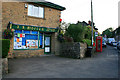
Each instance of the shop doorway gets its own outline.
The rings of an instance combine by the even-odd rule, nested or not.
[[[45,34],[45,38],[43,39],[45,39],[44,44],[44,54],[50,54],[51,52],[51,36],[46,36]]]

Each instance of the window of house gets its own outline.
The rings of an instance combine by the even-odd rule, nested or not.
[[[42,7],[40,7],[32,5],[28,5],[28,16],[32,16],[37,17],[44,18],[44,8]]]

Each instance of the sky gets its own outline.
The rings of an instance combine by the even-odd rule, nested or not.
[[[108,28],[111,27],[114,29],[116,29],[118,26],[118,3],[120,0],[92,0],[93,4],[93,21],[95,24],[96,28],[98,28],[98,30],[101,34],[102,32],[103,31]],[[77,23],[77,21],[82,21],[80,22],[84,21],[89,22],[87,21],[91,20],[91,0],[45,0],[51,2],[52,2],[56,4],[60,5],[66,8],[66,10],[62,11],[61,16],[62,21],[69,23]]]

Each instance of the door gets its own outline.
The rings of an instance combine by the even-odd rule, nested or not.
[[[51,37],[49,36],[45,36],[44,47],[44,54],[50,54],[51,52]]]

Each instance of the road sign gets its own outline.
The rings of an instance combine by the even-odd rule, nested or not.
[[[98,36],[98,32],[95,32],[95,36]]]

